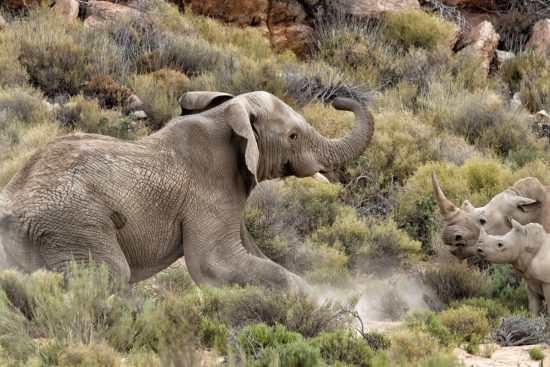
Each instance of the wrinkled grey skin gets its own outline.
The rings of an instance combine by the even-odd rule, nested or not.
[[[435,172],[432,172],[432,183],[436,200],[443,220],[443,228],[442,232],[443,242],[450,247],[452,253],[460,259],[477,256],[477,244],[481,227],[490,235],[501,235],[507,233],[512,227],[509,218],[513,218],[521,224],[536,223],[542,224],[546,231],[550,231],[550,188],[541,184],[536,178],[529,177],[518,180],[515,184],[497,195],[485,206],[476,208],[467,200],[459,208],[446,198],[438,184]]]
[[[328,171],[352,161],[365,150],[373,135],[374,123],[370,113],[353,100],[335,99],[334,108],[355,112],[356,124],[348,135],[340,139],[327,139],[318,134],[301,116],[273,95],[263,92],[255,92],[233,97],[213,92],[190,92],[181,97],[180,103],[185,111],[198,110],[202,113],[175,118],[159,131],[134,143],[94,134],[75,134],[59,138],[33,154],[0,194],[1,240],[10,266],[29,272],[43,267],[64,272],[71,258],[86,263],[90,257],[106,264],[112,276],[125,281],[134,282],[150,277],[184,256],[190,275],[196,283],[218,285],[231,283],[263,285],[283,290],[300,290],[308,287],[301,278],[266,258],[254,243],[244,226],[243,212],[247,198],[259,181],[290,176],[305,177]],[[209,110],[211,102],[217,106]]]
[[[546,233],[544,227],[537,223],[531,223],[524,226],[511,218],[512,229],[502,236],[490,236],[482,229],[478,244],[477,251],[482,258],[495,263],[504,264],[510,264],[521,273],[527,282],[529,309],[535,316],[539,312],[543,299],[550,300],[550,234]]]

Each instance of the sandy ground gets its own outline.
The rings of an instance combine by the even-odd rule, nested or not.
[[[497,348],[491,356],[491,358],[485,358],[468,354],[465,350],[459,348],[455,349],[455,353],[464,364],[467,367],[541,367],[546,365],[550,365],[550,350],[547,345],[539,345],[543,351],[546,357],[543,361],[534,361],[530,358],[528,350],[534,346],[502,347],[495,346]]]

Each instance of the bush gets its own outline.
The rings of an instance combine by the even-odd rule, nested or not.
[[[223,324],[212,319],[208,317],[204,317],[202,320],[201,329],[201,338],[205,346],[209,348],[215,348],[219,353],[223,354],[227,354],[227,341],[229,334],[226,326]]]
[[[545,356],[543,352],[540,348],[541,347],[534,347],[529,349],[529,355],[531,359],[537,361],[541,361],[545,359]]]
[[[132,93],[128,88],[120,85],[108,75],[94,75],[87,84],[84,89],[84,93],[89,97],[98,99],[101,108],[111,108],[117,106],[121,106],[123,103]]]
[[[437,338],[423,331],[417,331],[413,332],[405,330],[401,330],[393,334],[391,338],[392,342],[392,351],[397,357],[404,356],[408,362],[412,362],[424,359],[440,349]]]
[[[413,312],[407,315],[404,321],[406,327],[412,331],[419,331],[426,332],[438,338],[441,344],[448,346],[451,341],[451,335],[449,331],[441,322],[435,312],[427,310],[414,310]]]
[[[510,265],[493,264],[491,274],[488,280],[489,289],[492,297],[497,298],[499,302],[503,304],[511,313],[526,312],[528,303],[527,288],[526,284],[519,273]]]
[[[462,341],[475,342],[476,335],[482,338],[489,332],[490,326],[486,318],[487,310],[472,307],[467,305],[463,305],[455,309],[448,309],[440,313],[438,317],[443,325],[452,333],[460,344]]]
[[[86,345],[78,345],[70,346],[60,355],[59,366],[65,367],[76,366],[110,366],[117,367],[122,365],[121,357],[111,348],[105,345],[100,345],[93,343]]]
[[[135,93],[144,103],[144,111],[148,117],[148,126],[153,130],[158,130],[173,117],[177,116],[181,113],[178,99],[181,95],[178,90],[172,89],[171,83],[167,80],[151,74],[135,76],[130,85]]]
[[[70,102],[63,109],[58,112],[58,118],[61,122],[63,126],[79,131],[89,133],[96,133],[129,140],[133,140],[146,134],[148,131],[144,126],[135,124],[129,117],[123,117],[119,111],[111,110],[112,111],[100,109],[99,103],[97,99],[85,99],[82,95],[78,95],[71,98]]]
[[[366,340],[358,337],[350,330],[341,329],[332,333],[321,333],[317,336],[309,341],[311,345],[319,349],[322,357],[329,366],[339,362],[345,363],[349,365],[369,366],[374,353]]]
[[[500,322],[502,317],[506,316],[510,312],[502,303],[497,300],[478,297],[479,298],[470,298],[451,302],[449,306],[452,308],[459,308],[464,305],[470,306],[478,309],[485,310],[487,319],[492,327],[497,326]]]
[[[478,268],[469,267],[466,261],[459,262],[457,261],[450,261],[445,264],[441,263],[438,265],[428,268],[421,273],[421,278],[424,283],[433,289],[438,297],[444,304],[448,304],[454,301],[466,298],[485,296],[488,292],[485,275]]]
[[[385,37],[389,40],[396,41],[402,48],[409,49],[413,47],[422,48],[429,50],[434,50],[440,46],[444,46],[449,40],[453,31],[453,26],[437,17],[419,10],[409,10],[406,11],[388,12],[384,16],[382,29]]]
[[[0,32],[0,64],[4,66],[0,70],[0,87],[15,86],[23,86],[27,80],[27,74],[24,68],[20,63],[18,59],[19,51],[19,44],[6,32]]]
[[[541,55],[534,52],[526,52],[503,63],[501,70],[501,77],[509,86],[512,93],[519,92],[521,100],[529,111],[536,112],[542,109],[548,109],[550,104],[550,87],[546,81],[550,76],[548,61]]]

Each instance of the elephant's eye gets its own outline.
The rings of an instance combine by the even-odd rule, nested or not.
[[[295,141],[297,138],[299,136],[295,133],[293,133],[289,135],[289,139],[292,141]]]
[[[502,248],[503,247],[503,243],[499,242],[498,241],[497,246],[498,248]]]
[[[486,224],[486,220],[482,218],[479,220],[479,222],[481,225],[485,225]]]

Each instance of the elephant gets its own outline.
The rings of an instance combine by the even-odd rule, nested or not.
[[[267,258],[256,245],[244,225],[243,213],[248,196],[255,186],[262,181],[290,176],[303,177],[313,176],[326,182],[323,175],[348,163],[360,156],[372,140],[375,122],[368,109],[352,99],[337,98],[331,103],[335,109],[354,112],[356,121],[350,132],[340,139],[326,139],[306,122],[303,117],[274,95],[260,91],[235,96],[214,92],[188,92],[179,99],[184,115],[173,119],[158,131],[135,142],[124,141],[101,135],[78,133],[58,138],[32,154],[0,194],[0,237],[9,266],[28,272],[43,268],[66,273],[70,261],[87,263],[91,258],[107,267],[112,278],[131,283],[150,277],[184,256],[190,276],[196,283],[218,286],[229,284],[256,284],[285,291],[299,291],[309,288],[305,280]]]
[[[482,258],[494,263],[505,264],[510,264],[523,275],[527,283],[529,309],[533,315],[537,315],[545,298],[547,305],[550,298],[550,254],[550,234],[546,233],[544,227],[537,223],[531,223],[524,226],[511,218],[512,229],[502,236],[492,236],[487,234],[482,227],[477,247],[477,252]]]
[[[530,223],[540,223],[546,231],[550,232],[550,188],[541,184],[539,180],[533,177],[529,177],[518,180],[515,184],[492,198],[489,203],[482,207],[476,208],[466,199],[459,208],[446,198],[437,180],[436,174],[432,170],[432,184],[435,196],[443,221],[443,227],[442,234],[443,242],[451,248],[451,253],[460,259],[477,256],[477,243],[482,227],[489,235],[502,235],[508,232],[512,227],[511,218],[524,225]]]

